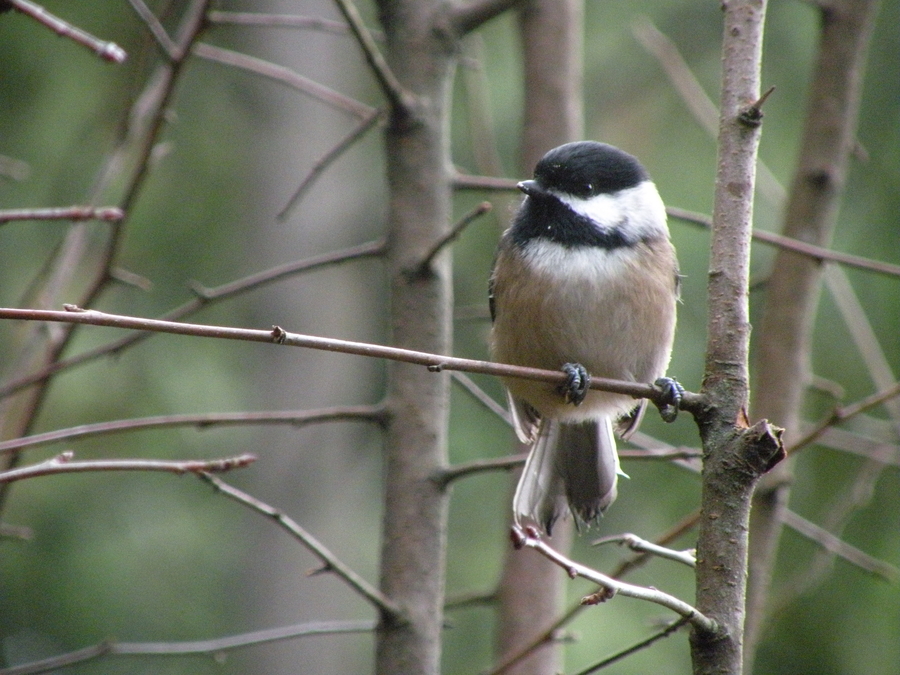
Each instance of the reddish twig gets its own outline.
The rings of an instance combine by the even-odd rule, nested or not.
[[[36,321],[45,321],[105,326],[201,337],[271,343],[380,358],[427,366],[431,371],[456,370],[499,376],[516,377],[559,384],[565,383],[567,375],[561,371],[550,371],[534,368],[452,357],[367,343],[290,333],[277,326],[270,330],[247,329],[141,318],[83,309],[68,305],[64,311],[0,308],[0,318]],[[590,388],[663,402],[663,394],[658,388],[648,384],[593,377],[590,384]],[[689,411],[700,409],[704,404],[704,397],[687,391],[682,400],[682,408]]]
[[[71,207],[60,207],[25,209],[0,210],[0,225],[11,221],[32,220],[66,220],[70,221],[91,220],[97,220],[109,222],[116,222],[124,219],[124,212],[116,207],[69,206]]]

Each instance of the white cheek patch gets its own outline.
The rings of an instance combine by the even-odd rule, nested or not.
[[[665,207],[654,184],[650,181],[645,181],[635,187],[626,189],[613,194],[600,194],[585,200],[569,194],[554,192],[555,196],[577,214],[587,217],[595,223],[599,229],[606,231],[618,228],[627,236],[637,239],[665,235],[667,231]]]

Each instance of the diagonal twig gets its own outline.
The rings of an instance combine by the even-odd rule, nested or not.
[[[239,52],[205,43],[198,43],[193,46],[192,53],[198,57],[251,72],[285,84],[322,102],[333,108],[346,112],[361,120],[366,119],[376,110],[367,105],[304,76],[285,66]]]
[[[176,320],[192,314],[214,302],[224,300],[298,274],[309,272],[342,263],[382,255],[385,246],[384,240],[376,240],[359,245],[280,265],[210,289],[196,284],[194,290],[197,297],[169,311],[160,318],[166,320]],[[139,332],[63,360],[54,361],[37,372],[17,378],[0,387],[0,399],[33,385],[43,382],[58,372],[87,363],[103,356],[117,353],[149,337],[151,333]]]
[[[286,204],[276,216],[278,220],[284,220],[308,189],[324,171],[334,163],[338,158],[382,119],[383,115],[382,110],[372,110],[368,115],[364,117],[356,127],[321,157],[317,160],[291,196]]]
[[[414,105],[414,96],[403,87],[390,68],[380,51],[372,34],[363,21],[356,7],[351,0],[335,0],[339,10],[344,17],[362,50],[365,58],[381,88],[395,110],[400,111],[410,111]]]
[[[571,578],[580,577],[587,579],[599,585],[607,591],[603,599],[609,599],[617,594],[658,604],[667,608],[686,618],[699,634],[712,638],[720,634],[722,628],[713,620],[705,616],[689,604],[675,597],[654,588],[639,586],[619,581],[569,559],[553,549],[544,542],[535,528],[528,527],[524,529],[514,526],[512,533],[514,545],[518,548],[531,548],[564,569]]]
[[[325,565],[326,570],[334,573],[383,614],[385,618],[402,619],[403,611],[382,593],[341,561],[326,547],[291,518],[281,511],[226,483],[212,474],[200,473],[200,477],[211,484],[215,489],[231,499],[275,520],[275,522],[299,541]]]
[[[123,63],[127,57],[126,52],[119,46],[113,42],[100,40],[89,33],[55,16],[39,5],[28,0],[3,0],[0,4],[0,12],[6,7],[11,7],[19,12],[28,16],[55,32],[59,36],[68,38],[92,51],[102,59],[109,62],[117,64]]]

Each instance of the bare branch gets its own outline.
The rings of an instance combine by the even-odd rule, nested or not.
[[[345,406],[305,411],[280,411],[186,414],[168,415],[103,422],[52,431],[0,442],[0,453],[18,452],[22,450],[56,442],[150,428],[188,426],[195,426],[202,429],[218,426],[232,426],[256,424],[288,424],[296,426],[304,426],[308,424],[337,421],[360,420],[384,424],[384,409],[380,406]]]
[[[510,426],[512,426],[512,421],[508,411],[491,397],[474,382],[471,378],[459,371],[455,371],[451,373],[453,380],[454,380],[490,411],[500,418]]]
[[[238,68],[257,74],[287,85],[320,101],[336,109],[348,113],[361,120],[369,119],[377,110],[306,77],[284,66],[242,53],[205,43],[196,43],[191,52],[201,58]]]
[[[529,656],[532,652],[553,639],[556,634],[587,607],[579,602],[560,615],[552,624],[542,631],[532,640],[486,673],[484,675],[500,675]],[[700,515],[698,509],[655,540],[656,545],[664,545],[670,543],[696,526]],[[617,579],[622,577],[632,570],[638,568],[649,558],[649,554],[640,554],[620,564],[616,570],[609,575]]]
[[[24,209],[0,210],[0,225],[11,221],[32,220],[65,220],[69,221],[90,220],[97,220],[111,222],[121,221],[124,217],[124,213],[121,209],[114,207],[71,206],[67,207]]]
[[[281,527],[301,543],[325,565],[327,571],[331,571],[387,617],[399,620],[404,616],[402,610],[376,588],[338,559],[326,547],[291,518],[279,510],[228,484],[211,474],[201,472],[200,477],[213,485],[215,489],[231,499],[273,519]]]
[[[759,97],[766,0],[723,0],[723,23],[721,95],[713,217],[708,284],[708,316],[705,370],[702,389],[710,398],[709,418],[698,420],[704,451],[700,525],[698,534],[696,579],[697,607],[722,626],[717,640],[694,632],[690,649],[695,673],[741,672],[750,504],[758,478],[782,458],[781,430],[763,421],[751,427],[747,419],[750,321],[748,298],[753,202],[760,128],[747,122],[747,111]]]
[[[267,27],[307,29],[342,35],[352,35],[352,31],[347,23],[316,17],[294,15],[231,11],[210,11],[207,18],[211,23],[227,25],[256,26]],[[376,40],[383,39],[383,35],[373,29],[372,33]]]
[[[74,456],[72,452],[68,451],[53,458],[37,464],[0,473],[0,485],[34,477],[70,473],[113,471],[160,471],[180,474],[191,473],[223,472],[245,467],[258,459],[253,454],[245,454],[230,458],[206,461],[196,460],[173,461],[155,460],[105,460],[71,461]]]
[[[332,148],[316,161],[283,208],[277,215],[278,220],[284,220],[291,209],[296,205],[307,190],[324,171],[358,140],[363,136],[383,118],[383,112],[379,110],[373,110],[368,116],[363,118],[361,122]]]
[[[443,487],[455,480],[472,474],[498,470],[507,471],[522,466],[526,459],[527,453],[503,457],[477,460],[449,467],[441,471],[433,477],[433,480]]]
[[[689,622],[688,617],[683,617],[671,623],[662,630],[639,642],[579,672],[575,675],[590,675],[637,652],[650,646],[659,640],[667,637],[675,632]]]
[[[827,551],[842,558],[860,568],[878,576],[891,583],[898,583],[900,579],[900,569],[886,562],[873,557],[844,541],[827,530],[819,526],[789,509],[785,509],[782,518],[783,523],[817,544]],[[809,576],[809,570],[804,570],[804,576]]]
[[[822,247],[793,238],[759,229],[754,229],[751,235],[753,239],[804,255],[819,261],[826,261],[839,263],[847,266],[879,273],[894,277],[900,277],[900,266]],[[712,225],[711,217],[695,212],[675,207],[667,207],[666,211],[669,216],[675,218],[711,229]]]
[[[658,604],[672,610],[689,621],[699,634],[711,639],[721,635],[721,627],[714,621],[708,618],[684,601],[656,589],[638,586],[619,581],[566,558],[544,543],[536,529],[528,527],[524,530],[514,526],[512,535],[514,544],[517,548],[525,547],[534,549],[547,558],[564,569],[571,578],[581,577],[596,583],[608,592],[604,599],[610,599],[617,594]]]
[[[333,621],[313,622],[256,631],[214,639],[184,642],[150,642],[144,643],[104,642],[71,652],[39,661],[0,670],[0,675],[33,675],[54,671],[64,667],[92,660],[107,655],[172,655],[201,654],[216,655],[227,650],[309,636],[372,632],[376,627],[375,621]]]
[[[457,239],[466,228],[479,217],[491,211],[493,207],[490,202],[482,202],[464,216],[438,241],[434,245],[425,256],[419,268],[418,273],[427,273],[434,259],[440,252],[445,247]]]
[[[363,52],[364,56],[383,92],[390,102],[392,107],[397,111],[408,111],[414,107],[414,96],[405,89],[391,70],[379,49],[372,34],[361,18],[356,7],[351,0],[334,0],[348,24]]]
[[[175,320],[190,315],[212,303],[234,297],[297,274],[309,272],[334,265],[365,258],[379,256],[383,253],[385,245],[382,239],[288,263],[212,288],[206,288],[195,283],[194,288],[197,297],[163,315],[163,320]],[[15,379],[0,388],[0,399],[32,385],[43,382],[53,375],[64,370],[87,363],[100,357],[120,352],[149,337],[152,333],[138,332],[116,341],[63,360],[53,362],[36,373]]]
[[[829,429],[834,426],[896,397],[900,396],[900,381],[882,391],[873,394],[851,405],[835,408],[831,414],[817,424],[800,438],[791,443],[787,449],[788,454],[792,454],[798,450],[813,443]]]
[[[64,311],[0,308],[0,319],[12,319],[85,324],[202,337],[269,343],[330,351],[391,360],[426,366],[433,372],[456,370],[500,376],[515,377],[561,384],[567,380],[563,371],[549,371],[533,368],[446,356],[373,344],[290,333],[277,326],[270,330],[248,329],[141,318],[83,309],[68,305]],[[595,377],[591,377],[590,388],[654,400],[664,401],[662,392],[653,385]],[[686,392],[682,400],[682,408],[686,410],[703,409],[706,403],[701,395]]]
[[[696,558],[693,551],[678,551],[661,546],[645,540],[632,533],[606,536],[592,542],[593,547],[608,543],[615,543],[626,546],[633,551],[647,554],[675,561],[693,568],[696,567]]]
[[[48,28],[60,36],[68,38],[92,51],[105,61],[118,64],[123,63],[127,57],[126,52],[115,43],[102,41],[83,30],[72,25],[50,13],[41,6],[27,0],[2,0],[4,4],[30,17]]]
[[[179,48],[171,38],[159,20],[146,4],[143,0],[128,0],[135,12],[148,28],[156,41],[166,55],[172,60],[177,60],[179,57]]]
[[[457,33],[461,35],[474,31],[486,22],[498,16],[513,7],[522,3],[522,0],[471,0],[463,2],[458,2],[451,6],[450,21]]]
[[[708,96],[677,48],[647,17],[641,17],[634,22],[632,31],[638,41],[657,61],[668,77],[673,87],[701,127],[713,138],[717,135],[719,114],[716,106]],[[785,197],[785,190],[774,174],[760,158],[757,162],[758,186],[762,194],[772,203],[781,204]]]

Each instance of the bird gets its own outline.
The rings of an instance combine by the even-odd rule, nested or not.
[[[507,391],[513,426],[521,442],[532,445],[513,499],[514,523],[539,525],[550,535],[557,519],[574,513],[576,524],[594,524],[617,496],[617,479],[621,472],[613,430],[626,439],[641,421],[648,401],[588,388],[591,376],[659,385],[672,405],[664,418],[673,416],[684,389],[673,379],[665,377],[673,346],[680,278],[676,254],[670,238],[664,204],[647,171],[635,157],[614,146],[596,141],[577,141],[547,151],[535,167],[533,179],[520,182],[517,187],[525,196],[510,225],[500,238],[489,281],[489,301],[492,324],[489,342],[494,362],[566,372],[565,385],[508,377],[501,378]]]

